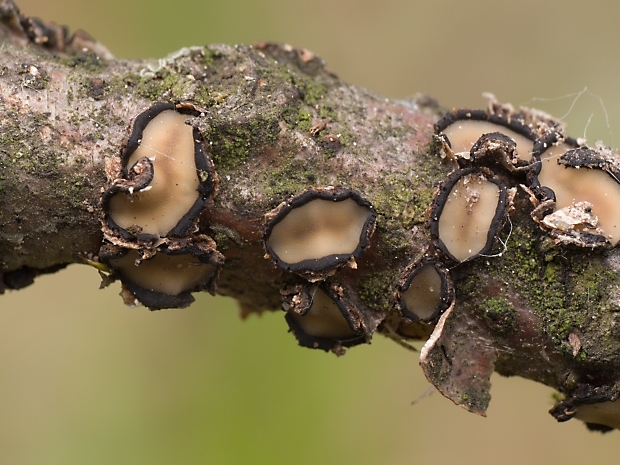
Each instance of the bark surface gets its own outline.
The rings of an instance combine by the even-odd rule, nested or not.
[[[343,268],[331,280],[346,289],[365,315],[373,315],[379,332],[399,340],[428,338],[434,327],[422,324],[405,326],[395,310],[395,288],[405,269],[423,255],[432,240],[426,215],[438,187],[455,168],[454,161],[440,158],[434,148],[434,124],[445,111],[427,96],[405,101],[389,100],[343,82],[324,68],[323,61],[307,50],[267,43],[250,46],[217,45],[186,48],[158,61],[116,61],[101,45],[81,33],[69,38],[63,30],[19,15],[11,1],[0,1],[2,49],[0,61],[0,290],[27,287],[36,276],[86,259],[96,263],[103,237],[101,195],[111,182],[107,174],[118,159],[132,119],[155,102],[192,102],[202,113],[190,121],[208,141],[220,185],[212,207],[200,215],[199,230],[212,237],[226,260],[218,281],[217,293],[237,298],[245,313],[281,309],[281,288],[300,283],[300,277],[281,270],[266,259],[262,241],[265,215],[294,195],[312,187],[341,186],[358,190],[373,205],[377,218],[371,245],[354,268]],[[532,379],[558,389],[568,400],[560,419],[570,419],[571,395],[603,388],[607,394],[597,402],[617,399],[620,370],[620,254],[615,247],[592,249],[558,245],[532,220],[529,194],[518,188],[510,218],[488,256],[455,266],[450,271],[456,292],[456,305],[445,313],[422,354],[426,375],[445,395],[471,411],[484,414],[489,401],[489,378],[492,372]],[[518,187],[525,179],[507,176],[510,187]]]

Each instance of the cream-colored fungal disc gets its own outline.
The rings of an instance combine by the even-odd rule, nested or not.
[[[308,260],[320,259],[332,255],[351,255],[359,246],[365,224],[373,213],[368,207],[361,206],[351,198],[340,201],[314,199],[292,210],[280,221],[273,227],[267,240],[267,244],[278,258],[286,263],[293,264]]]
[[[442,279],[440,275],[432,264],[429,263],[422,266],[412,279],[408,288],[402,295],[402,298],[408,311],[416,315],[419,319],[426,320],[432,317],[439,307],[441,302]]]
[[[312,299],[312,303],[310,308],[304,316],[298,314],[293,312],[288,312],[299,326],[307,335],[318,338],[341,340],[351,339],[357,335],[351,328],[338,306],[327,294],[317,287],[311,290]]]
[[[528,162],[531,160],[534,144],[531,140],[513,130],[501,125],[486,121],[476,120],[458,120],[441,132],[448,137],[450,142],[452,151],[460,155],[464,158],[469,158],[469,153],[472,147],[483,134],[487,134],[495,132],[499,132],[513,139],[517,145],[517,151],[519,158]]]
[[[153,179],[147,188],[132,195],[118,194],[110,198],[109,215],[118,226],[126,229],[137,225],[143,233],[164,236],[177,225],[193,206],[198,198],[199,181],[196,169],[193,130],[191,126],[184,123],[188,117],[173,110],[165,110],[158,114],[144,129],[139,147],[134,151],[126,165],[131,168],[142,156],[152,160],[154,174]]]
[[[438,222],[438,231],[439,239],[451,255],[458,261],[464,261],[479,254],[487,246],[488,234],[493,222],[500,199],[501,192],[498,185],[486,179],[483,175],[472,173],[463,176],[454,184],[446,200]]]
[[[584,404],[577,407],[576,418],[585,422],[603,425],[613,428],[620,429],[620,401],[613,401],[590,404]]]
[[[122,276],[135,285],[145,290],[157,292],[175,296],[182,292],[191,290],[202,284],[206,283],[216,270],[214,265],[206,264],[202,262],[192,254],[172,255],[157,253],[153,258],[141,261],[138,266],[135,261],[140,258],[138,252],[130,251],[123,257],[110,260],[110,266],[120,272]]]
[[[559,210],[581,202],[587,202],[592,205],[591,211],[598,219],[598,227],[614,246],[620,241],[620,184],[607,173],[598,169],[579,168],[567,167],[558,164],[557,160],[567,151],[574,148],[564,143],[551,147],[541,155],[541,168],[537,178],[541,186],[549,187],[554,191],[556,199],[556,209]]]

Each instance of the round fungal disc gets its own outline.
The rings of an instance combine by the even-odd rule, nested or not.
[[[374,227],[375,215],[369,204],[351,190],[310,190],[295,198],[283,207],[279,207],[268,224],[265,239],[266,250],[279,267],[289,270],[302,273],[307,271],[319,273],[328,271],[339,265],[345,264],[353,257],[358,257],[367,246]]]
[[[418,264],[413,269],[406,271],[405,283],[400,290],[400,304],[401,314],[412,321],[434,322],[446,308],[450,305],[454,298],[454,292],[448,276],[447,271],[439,268],[428,260],[426,263]]]

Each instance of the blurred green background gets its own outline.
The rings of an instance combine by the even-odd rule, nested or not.
[[[492,403],[486,419],[469,414],[437,394],[410,405],[429,388],[417,363],[418,356],[380,337],[372,345],[353,348],[342,358],[297,347],[279,312],[240,321],[233,300],[203,296],[187,310],[155,312],[123,307],[116,285],[98,292],[99,279],[93,268],[73,266],[55,275],[42,277],[30,288],[0,296],[0,463],[13,465],[52,464],[418,464],[558,464],[615,462],[618,450],[618,434],[589,434],[577,420],[559,425],[546,412],[552,405],[551,390],[528,381],[493,377]],[[118,58],[161,57],[183,46],[211,43],[251,43],[261,40],[284,41],[317,52],[345,80],[396,99],[424,91],[446,106],[483,106],[482,92],[493,92],[501,101],[532,105],[567,120],[570,135],[620,145],[619,29],[620,2],[518,1],[325,1],[133,1],[22,0],[17,3],[25,13],[85,30],[109,47]]]

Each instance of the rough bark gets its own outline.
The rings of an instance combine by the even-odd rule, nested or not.
[[[104,48],[81,33],[69,40],[60,29],[19,16],[10,0],[0,3],[2,47],[0,64],[0,290],[22,288],[37,276],[86,259],[96,263],[102,239],[101,193],[110,185],[105,165],[117,159],[133,118],[155,102],[191,102],[203,112],[191,122],[209,142],[220,185],[212,206],[200,216],[199,230],[212,236],[226,259],[216,292],[237,298],[245,312],[280,309],[282,286],[300,283],[300,278],[278,269],[266,258],[262,241],[265,215],[286,200],[310,187],[344,186],[358,190],[374,206],[378,225],[368,251],[358,260],[357,269],[343,268],[333,280],[353,293],[355,303],[374,316],[379,332],[400,340],[408,337],[394,334],[402,322],[395,310],[394,289],[405,268],[422,256],[431,240],[426,214],[438,186],[455,167],[454,162],[439,157],[433,147],[433,126],[444,111],[432,99],[421,97],[407,101],[392,101],[340,81],[309,51],[279,44],[191,47],[157,61],[115,61]],[[490,255],[453,267],[450,271],[456,291],[456,306],[445,313],[423,354],[426,376],[449,398],[472,411],[484,414],[489,398],[489,377],[492,372],[529,378],[555,388],[569,397],[579,389],[607,389],[605,400],[615,400],[620,372],[620,302],[619,289],[620,254],[616,248],[583,249],[556,244],[531,218],[532,205],[525,191],[518,189],[509,226],[504,227]],[[411,339],[428,337],[434,327],[422,325],[411,329]],[[512,187],[525,182],[517,175],[506,178]]]

